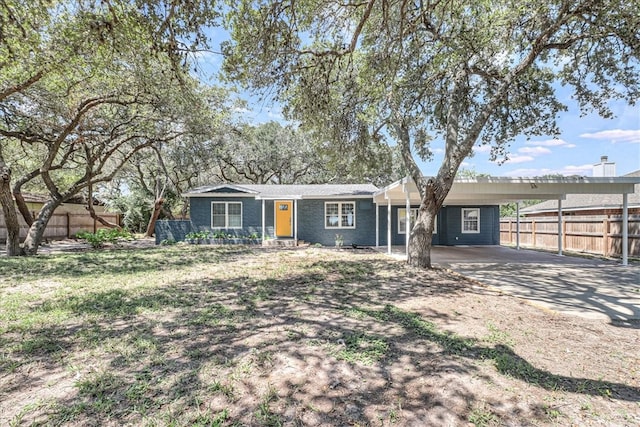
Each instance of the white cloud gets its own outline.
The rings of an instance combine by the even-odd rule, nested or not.
[[[550,154],[551,150],[547,148],[540,146],[536,146],[534,147],[523,147],[519,149],[518,150],[519,153],[535,156],[546,154]]]
[[[491,151],[491,145],[478,145],[473,147],[473,151],[476,153],[487,153]]]
[[[584,133],[579,136],[583,138],[603,140],[608,140],[613,143],[622,142],[636,143],[640,143],[640,129],[636,130],[630,130],[615,129],[609,130],[601,131],[593,133]]]
[[[556,146],[558,147],[562,146],[568,148],[572,148],[576,146],[573,144],[568,143],[568,142],[561,139],[549,139],[551,140],[537,141],[526,141],[525,143],[526,145],[530,145],[544,147],[552,147]]]
[[[437,154],[441,154],[445,152],[446,151],[442,148],[435,148],[431,149],[432,153]]]
[[[529,162],[534,160],[534,157],[526,155],[521,155],[523,156],[516,156],[510,157],[503,163],[506,164],[513,164]]]
[[[236,113],[242,114],[246,114],[253,113],[249,109],[241,107],[236,107],[232,110]]]

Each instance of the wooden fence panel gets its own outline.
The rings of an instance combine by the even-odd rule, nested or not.
[[[44,233],[44,239],[56,240],[75,237],[78,232],[83,231],[94,232],[99,229],[107,227],[94,220],[88,213],[54,213],[48,223]],[[114,213],[101,213],[100,216],[109,222],[113,223],[120,224],[120,214]],[[3,214],[0,211],[0,242],[6,242],[7,232]],[[28,228],[21,215],[18,215],[20,226],[20,235],[21,239],[25,238],[27,234]]]
[[[618,217],[563,217],[562,223],[563,243],[563,249],[570,251],[590,253],[607,256],[621,256],[622,236],[622,219]],[[547,217],[543,218],[520,218],[520,245],[546,249],[558,249],[558,225],[557,218]],[[629,218],[628,244],[629,256],[640,257],[640,217],[633,216]],[[516,220],[511,218],[502,218],[500,222],[500,232],[501,244],[516,244]]]

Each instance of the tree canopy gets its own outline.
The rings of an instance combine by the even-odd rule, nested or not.
[[[408,2],[391,0],[276,2],[244,0],[232,7],[231,21],[232,41],[224,45],[226,71],[231,78],[254,88],[270,88],[285,106],[285,113],[305,126],[330,130],[336,151],[348,152],[383,139],[390,139],[400,147],[405,166],[418,187],[423,202],[409,242],[409,263],[429,268],[433,220],[448,193],[460,165],[476,144],[491,144],[493,157],[504,156],[510,142],[518,135],[558,134],[556,115],[567,108],[554,90],[557,85],[569,86],[583,111],[594,110],[606,117],[611,115],[607,102],[615,97],[633,104],[640,93],[638,54],[640,18],[637,1],[607,0],[554,0],[528,4],[513,0]],[[415,158],[431,159],[430,142],[436,139],[445,141],[445,157],[435,177],[423,178]]]

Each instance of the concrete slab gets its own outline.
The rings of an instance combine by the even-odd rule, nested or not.
[[[632,327],[640,327],[640,265],[623,266],[613,261],[567,256],[529,250],[520,250],[499,246],[449,247],[437,246],[432,249],[432,263],[437,266],[450,269],[465,276],[553,311],[594,319],[605,319],[626,324]]]

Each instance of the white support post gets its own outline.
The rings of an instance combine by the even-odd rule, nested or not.
[[[520,251],[520,201],[517,201],[516,204],[516,249]]]
[[[262,199],[262,241],[264,245],[265,239],[265,230],[266,226],[265,211],[265,201],[266,200]]]
[[[296,246],[297,246],[298,236],[298,206],[297,199],[294,199],[294,241]]]
[[[411,212],[410,194],[408,190],[406,193],[406,200],[405,219],[406,223],[405,230],[405,255],[408,255],[410,236],[411,227],[410,210]]]
[[[379,247],[379,207],[377,202],[375,203],[376,215],[376,247]]]
[[[628,196],[625,192],[623,195],[622,224],[622,265],[628,265]]]
[[[391,205],[391,200],[389,197],[387,200],[387,251],[390,256],[392,252],[391,237]]]
[[[558,200],[558,251],[558,255],[561,256],[563,255],[563,250],[562,243],[563,239],[562,232],[562,200],[560,197]]]

